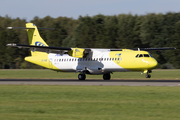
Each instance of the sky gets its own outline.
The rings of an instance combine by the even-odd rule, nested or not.
[[[0,0],[0,15],[1,17],[5,17],[7,15],[12,18],[16,18],[18,17],[22,19],[26,19],[27,21],[28,22],[34,18],[36,16],[40,17],[38,18],[43,18],[47,16],[50,16],[54,18],[60,17],[67,17],[75,19],[78,19],[80,15],[83,16],[92,16],[100,14],[105,15],[110,15],[127,14],[132,13],[130,14],[144,15],[150,13],[162,13],[164,14],[168,12],[180,12],[180,0]]]

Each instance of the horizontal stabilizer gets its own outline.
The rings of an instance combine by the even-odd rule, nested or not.
[[[36,29],[33,27],[7,27],[7,29]],[[41,30],[39,29],[43,29],[46,30],[44,29],[50,30],[54,30],[54,28],[37,28],[37,29]]]

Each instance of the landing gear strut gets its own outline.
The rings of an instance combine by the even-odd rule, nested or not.
[[[153,72],[150,70],[149,69],[146,75],[146,78],[151,78],[151,75],[149,73]]]
[[[86,79],[86,75],[84,74],[79,74],[78,77],[79,80],[85,80]]]
[[[146,76],[146,78],[151,78],[151,75],[147,73]]]
[[[106,80],[110,80],[111,76],[110,73],[106,73],[108,74],[103,74],[103,79]]]

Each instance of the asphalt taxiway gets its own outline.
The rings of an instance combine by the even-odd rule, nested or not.
[[[103,86],[180,86],[180,80],[107,80],[93,79],[89,79],[82,81],[75,79],[0,79],[0,84],[13,85],[86,85]]]

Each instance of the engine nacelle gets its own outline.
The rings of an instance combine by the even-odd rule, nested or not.
[[[79,58],[83,58],[83,53],[85,49],[77,48],[73,48],[73,50],[69,51],[68,54],[73,57]]]
[[[89,49],[75,48],[72,49],[74,50],[69,51],[68,54],[73,57],[80,58],[86,58],[89,54],[91,50]]]

